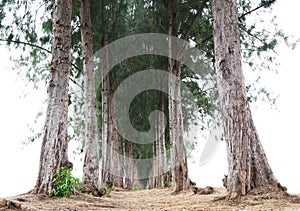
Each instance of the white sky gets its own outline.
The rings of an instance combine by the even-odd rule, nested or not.
[[[22,141],[31,135],[27,124],[32,124],[38,111],[43,107],[43,103],[46,98],[46,89],[42,88],[32,92],[32,88],[25,88],[25,84],[16,73],[8,68],[9,64],[9,53],[3,45],[0,45],[1,64],[0,79],[0,94],[1,98],[0,111],[0,128],[1,133],[0,146],[0,164],[1,168],[0,181],[0,197],[19,194],[27,191],[34,187],[37,174],[41,140],[28,146],[23,149]],[[300,160],[300,138],[299,134],[300,126],[299,122],[300,116],[300,102],[298,92],[300,88],[298,81],[300,77],[299,63],[300,55],[300,46],[293,51],[284,46],[280,46],[278,51],[281,64],[278,75],[268,73],[264,74],[263,82],[269,89],[280,95],[277,106],[278,110],[271,109],[269,105],[260,104],[256,107],[252,106],[252,111],[255,123],[271,166],[276,176],[283,185],[287,186],[289,192],[300,193],[300,168],[298,163]],[[196,181],[198,186],[222,186],[221,180],[227,171],[227,162],[225,145],[223,141],[212,159],[204,165],[200,166],[198,161],[198,157],[193,158],[195,162],[189,162],[189,172],[192,180]],[[299,39],[300,31],[299,25],[300,15],[297,5],[298,1],[288,0],[283,1],[278,1],[274,7],[274,14],[277,14],[278,18],[279,27],[283,29],[285,33],[292,34]],[[199,150],[194,154],[200,157],[203,147],[201,144]],[[29,93],[25,99],[21,97],[25,91]],[[72,160],[74,156],[71,154],[70,159]],[[80,170],[80,166],[75,167]]]

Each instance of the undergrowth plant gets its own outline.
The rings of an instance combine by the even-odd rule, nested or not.
[[[82,184],[79,178],[77,178],[73,177],[72,172],[73,169],[72,168],[68,169],[61,168],[58,174],[54,174],[54,178],[53,183],[54,183],[54,187],[50,194],[50,196],[66,197],[68,198],[73,194],[75,189],[80,189],[80,188]]]

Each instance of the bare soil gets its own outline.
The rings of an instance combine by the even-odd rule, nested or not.
[[[226,199],[227,194],[225,188],[214,188],[214,193],[209,195],[203,195],[195,194],[191,191],[187,191],[174,195],[171,188],[166,189],[159,189],[135,191],[116,190],[112,191],[110,195],[106,195],[101,198],[94,197],[91,195],[78,194],[74,195],[70,198],[50,198],[40,195],[24,194],[4,199],[0,199],[0,210],[30,210],[34,211],[39,210],[75,211],[94,210],[175,210],[196,210],[203,211],[210,210],[214,211],[237,210],[247,210],[251,211],[266,210],[285,210],[287,211],[300,210],[300,195],[290,195],[282,193],[265,191],[258,191],[251,193],[251,195],[231,200]]]

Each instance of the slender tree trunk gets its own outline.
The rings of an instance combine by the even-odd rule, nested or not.
[[[71,36],[71,23],[72,1],[70,0],[60,1],[56,0],[53,15],[53,35],[52,59],[50,71],[51,72],[49,85],[47,90],[48,96],[48,104],[41,151],[38,177],[36,184],[36,192],[49,195],[53,188],[53,175],[59,172],[61,167],[67,168],[71,168],[73,164],[68,161],[68,112],[68,96],[69,82],[70,60]]]
[[[110,113],[109,99],[110,87],[109,74],[105,75],[102,75],[102,155],[101,176],[101,183],[104,184],[109,178],[110,154],[111,156],[110,149],[109,139],[110,135],[110,117],[109,113]],[[104,62],[103,67],[106,68],[108,67],[108,52],[104,52],[104,56],[103,61]],[[103,46],[104,46],[108,44],[108,39],[106,33],[104,33],[103,38]],[[108,71],[102,71],[104,72],[102,73],[106,72]]]
[[[157,139],[156,139],[153,144],[152,155],[152,168],[149,173],[148,184],[148,189],[152,189],[157,187],[158,171],[158,160],[157,155],[158,151],[157,144]],[[157,127],[157,124],[156,125]]]
[[[107,70],[109,66],[109,53],[106,48],[102,59],[103,63],[102,82],[102,139],[102,149],[101,172],[101,183],[104,185],[106,181],[108,181],[110,177],[109,170],[111,155],[110,151],[111,151],[109,140],[110,134],[110,99],[109,101],[110,95],[110,81],[109,74],[103,75],[108,72]],[[107,23],[106,12],[105,5],[106,7],[105,1],[101,1],[101,11],[102,23],[101,23],[103,28],[102,33],[102,47],[108,45]]]
[[[157,138],[158,141],[157,144],[158,151],[157,149],[158,159],[158,178],[159,176],[158,183],[157,187],[165,188],[165,177],[166,177],[165,173],[167,169],[167,162],[166,153],[165,140],[164,127],[165,127],[164,123],[165,121],[164,117],[160,116],[158,118],[158,132],[159,136]],[[164,97],[163,93],[160,93],[160,108],[163,113],[164,113],[164,108],[165,104]]]
[[[183,137],[183,122],[182,115],[181,92],[181,80],[180,75],[181,69],[179,60],[171,59],[175,57],[174,56],[179,58],[179,55],[171,55],[174,53],[179,51],[174,50],[179,47],[175,39],[169,39],[169,50],[170,54],[169,59],[169,71],[172,75],[177,77],[169,77],[169,120],[170,132],[171,154],[172,171],[172,175],[174,186],[174,191],[177,192],[188,189],[189,187],[187,160]],[[178,34],[177,29],[177,23],[176,18],[177,12],[177,0],[168,2],[169,28],[169,35],[177,37]]]
[[[91,24],[90,9],[90,0],[81,0],[80,3],[81,32],[82,44],[83,57],[84,63],[83,67],[85,95],[84,102],[85,100],[85,154],[83,170],[83,182],[85,186],[93,187],[98,188],[99,184],[99,154],[98,131],[97,117],[96,98],[96,91],[95,76],[93,60],[93,45]]]
[[[254,188],[270,186],[276,187],[282,187],[274,176],[260,141],[255,127],[253,121],[245,89],[244,79],[242,71],[240,34],[238,24],[238,10],[236,0],[212,0],[213,22],[214,45],[218,87],[219,92],[224,132],[227,148],[229,173],[227,181],[227,188],[229,192],[229,197],[234,198],[239,195],[244,195]]]
[[[124,188],[131,189],[132,189],[133,183],[134,169],[133,156],[133,152],[132,143],[129,141],[125,140],[124,149],[124,171],[125,181]]]

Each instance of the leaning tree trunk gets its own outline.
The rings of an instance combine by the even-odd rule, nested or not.
[[[47,92],[48,94],[48,104],[44,129],[43,141],[42,143],[38,176],[36,184],[36,192],[49,195],[53,188],[53,176],[60,171],[60,167],[69,168],[73,166],[68,160],[68,134],[67,132],[68,126],[67,122],[68,118],[68,96],[69,82],[70,60],[71,36],[71,23],[72,1],[70,0],[61,1],[57,0],[55,3],[53,14],[53,35],[52,58],[50,71],[51,75]]]
[[[234,198],[239,195],[244,195],[254,188],[268,186],[281,187],[277,180],[274,176],[260,141],[255,127],[253,122],[249,104],[247,100],[243,75],[242,70],[241,53],[240,34],[238,24],[238,10],[236,0],[212,0],[214,45],[218,88],[219,92],[223,125],[224,125],[224,133],[227,147],[229,175],[227,181],[227,188],[229,192],[229,197]]]
[[[80,13],[82,46],[84,64],[83,62],[84,85],[84,89],[85,115],[85,155],[83,169],[83,184],[91,188],[98,188],[99,184],[99,154],[98,131],[97,117],[96,98],[96,93],[95,74],[93,60],[93,45],[91,24],[90,9],[90,0],[80,0]]]
[[[170,137],[171,149],[172,177],[174,184],[174,191],[177,192],[188,189],[189,187],[187,160],[183,137],[183,123],[182,114],[181,91],[181,80],[180,75],[181,69],[179,60],[171,59],[175,57],[179,59],[179,52],[175,49],[179,47],[176,39],[169,39],[169,70],[171,77],[169,77],[169,117]],[[177,37],[177,23],[176,19],[177,1],[168,1],[169,29],[169,35]],[[175,53],[178,55],[171,55]]]

